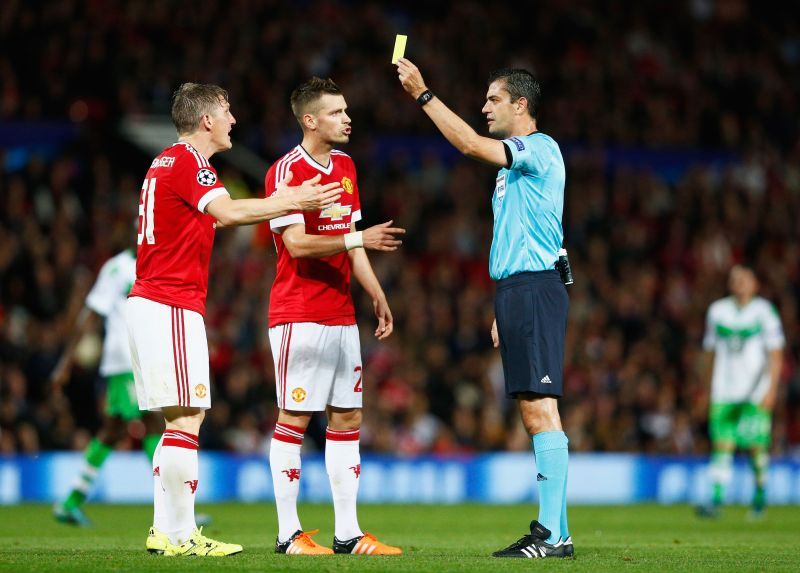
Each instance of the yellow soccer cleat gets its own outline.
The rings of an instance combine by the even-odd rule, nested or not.
[[[188,540],[180,545],[176,545],[169,543],[162,553],[166,556],[199,556],[220,557],[232,555],[239,553],[243,550],[242,545],[226,543],[212,539],[202,535],[202,528],[194,530]]]
[[[400,548],[391,546],[378,541],[371,533],[365,533],[363,536],[343,541],[334,536],[333,548],[336,554],[341,554],[384,555],[401,555],[402,551]]]
[[[317,544],[310,536],[319,532],[319,529],[306,532],[298,530],[289,540],[281,543],[276,537],[275,552],[293,555],[330,555],[334,553],[332,549]]]
[[[161,555],[170,544],[169,537],[164,533],[151,526],[145,545],[148,552]]]

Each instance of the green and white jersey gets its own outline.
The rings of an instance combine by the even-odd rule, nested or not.
[[[715,301],[708,310],[703,344],[704,350],[715,352],[713,368],[711,403],[760,403],[769,388],[769,351],[784,348],[785,341],[781,322],[775,307],[763,297],[755,297],[745,306],[739,307],[733,296]]]
[[[103,266],[96,281],[86,299],[86,306],[105,319],[105,336],[100,366],[100,374],[105,377],[132,371],[127,328],[124,315],[126,299],[136,277],[136,258],[130,250],[125,250],[108,260]]]

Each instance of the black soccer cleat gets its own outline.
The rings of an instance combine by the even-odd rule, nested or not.
[[[564,557],[569,558],[574,558],[574,548],[571,536],[568,536],[564,543]]]
[[[695,507],[695,513],[697,517],[709,519],[716,519],[720,517],[721,513],[719,506],[712,504],[706,504]]]
[[[561,539],[555,544],[550,544],[545,541],[551,534],[550,530],[541,525],[537,520],[533,520],[530,525],[531,534],[524,536],[514,543],[504,549],[497,551],[492,554],[495,557],[512,558],[545,558],[549,557],[564,558],[572,557],[575,553],[571,543],[571,537],[568,541],[570,542],[569,546]]]

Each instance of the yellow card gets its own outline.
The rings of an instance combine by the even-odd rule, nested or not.
[[[404,55],[407,39],[406,35],[397,34],[393,52],[391,64],[396,64],[399,58],[402,58]]]

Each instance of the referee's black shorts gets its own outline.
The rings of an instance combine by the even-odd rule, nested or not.
[[[507,395],[515,399],[519,393],[534,393],[544,395],[563,396],[563,369],[566,328],[569,302],[565,287],[556,270],[520,273],[497,282],[495,309]]]

